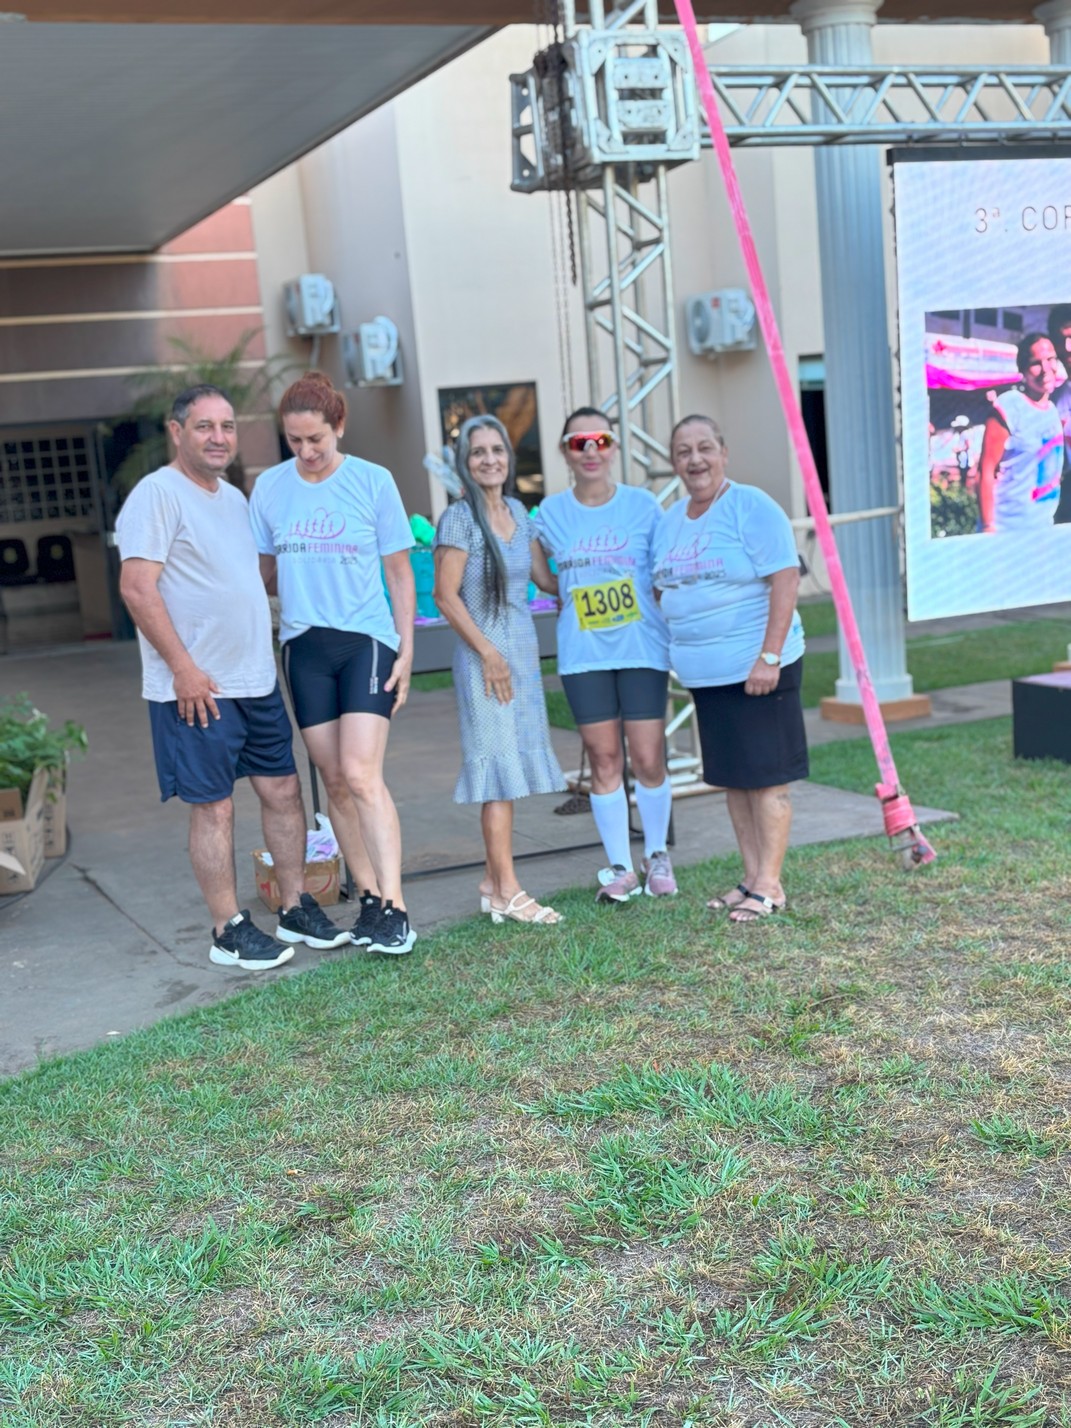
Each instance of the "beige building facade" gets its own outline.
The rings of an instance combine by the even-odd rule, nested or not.
[[[534,27],[512,26],[495,35],[258,188],[251,195],[269,351],[291,350],[299,362],[310,357],[310,341],[285,338],[282,283],[305,271],[324,272],[337,285],[346,331],[383,312],[400,328],[405,375],[402,388],[348,390],[352,410],[348,446],[394,469],[409,510],[435,515],[444,503],[441,488],[423,469],[422,458],[442,445],[438,393],[445,389],[535,382],[546,491],[561,489],[566,477],[555,446],[566,409],[606,394],[587,391],[581,302],[554,242],[549,197],[512,193],[508,75],[528,68],[541,40]],[[736,476],[768,489],[794,518],[805,514],[803,493],[763,348],[708,358],[692,356],[685,341],[684,304],[691,293],[746,285],[743,260],[712,154],[670,173],[671,245],[680,346],[680,410],[714,413],[724,427]],[[813,151],[806,148],[737,149],[735,158],[792,371],[819,374],[824,347]],[[873,37],[876,63],[1048,64],[1049,44],[1040,25],[926,25],[877,25]],[[713,65],[806,64],[806,41],[797,25],[712,26],[706,52]],[[345,380],[340,338],[326,337],[316,359],[340,384]],[[887,226],[888,339],[895,350],[895,287],[891,222]]]

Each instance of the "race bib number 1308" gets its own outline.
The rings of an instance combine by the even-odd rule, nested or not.
[[[571,592],[580,628],[586,631],[595,631],[617,627],[638,620],[641,616],[634,584],[631,576],[601,584],[578,587]]]

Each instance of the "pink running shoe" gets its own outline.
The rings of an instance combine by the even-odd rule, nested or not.
[[[675,879],[670,858],[666,851],[652,853],[650,859],[644,859],[643,868],[645,884],[644,891],[647,896],[654,897],[675,896],[678,892],[678,886]]]
[[[613,880],[601,886],[596,898],[596,902],[604,900],[624,903],[641,892],[639,880],[634,871],[615,864]]]

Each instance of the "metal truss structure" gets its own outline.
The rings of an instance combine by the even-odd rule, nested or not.
[[[606,412],[619,435],[624,480],[664,492],[672,483],[665,438],[679,414],[676,317],[671,268],[666,175],[670,167],[699,157],[700,125],[688,53],[681,34],[659,28],[657,0],[635,0],[607,9],[600,0],[592,0],[587,15],[591,29],[580,26],[574,4],[563,5],[563,41],[543,52],[527,74],[511,76],[513,103],[513,188],[520,191],[566,189],[575,194],[590,398]]]
[[[711,77],[729,140],[734,146],[860,144],[999,144],[1071,142],[1071,67],[865,67],[803,66],[761,69],[748,66],[711,68]]]
[[[668,169],[695,158],[711,138],[695,109],[692,80],[677,32],[660,29],[657,0],[628,0],[608,10],[602,0],[589,0],[586,31],[578,21],[574,0],[563,0],[563,42],[538,55],[532,71],[512,76],[514,189],[525,192],[563,190],[576,196],[590,394],[618,428],[625,481],[650,485],[664,502],[677,494],[664,439],[679,415],[678,353],[667,191]],[[1071,143],[1071,67],[1026,68],[831,66],[712,68],[711,75],[730,143],[735,146],[788,145],[792,146]],[[694,706],[678,699],[667,732],[667,753],[675,797],[703,790]],[[891,513],[886,509],[851,512],[845,519],[866,520]],[[575,789],[589,787],[583,768],[567,776]]]

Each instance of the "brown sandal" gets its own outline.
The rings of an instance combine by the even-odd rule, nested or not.
[[[738,883],[735,888],[724,895],[707,900],[706,907],[713,911],[730,910],[736,907],[751,895],[747,887],[742,883]],[[735,893],[740,893],[740,897],[734,897]]]
[[[768,896],[748,891],[746,897],[730,911],[730,921],[736,923],[747,923],[765,918],[783,910],[786,905],[785,901],[777,902]],[[743,905],[750,902],[756,906],[750,907]]]

